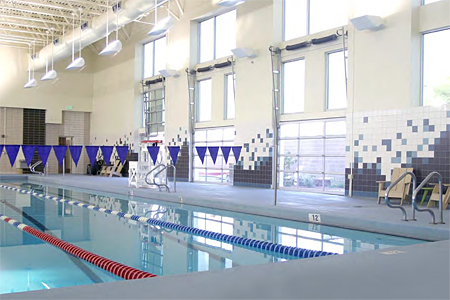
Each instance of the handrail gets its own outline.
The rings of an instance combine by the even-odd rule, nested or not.
[[[434,212],[430,209],[422,209],[418,207],[417,206],[415,202],[416,197],[418,193],[422,188],[433,176],[437,176],[438,178],[439,190],[439,202],[440,220],[440,224],[445,224],[445,222],[443,222],[443,216],[442,203],[443,199],[442,196],[443,192],[442,183],[442,177],[440,173],[434,171],[429,174],[422,182],[418,187],[413,190],[412,200],[413,208],[418,211],[420,212],[424,211],[428,211],[431,214],[432,218],[432,223],[430,224],[436,224],[435,220],[435,216]]]
[[[165,182],[164,184],[160,184],[156,183],[156,177],[162,172],[167,169],[167,166],[163,165],[159,165],[163,167],[154,175],[153,182],[158,187],[160,191],[162,186],[165,187],[168,192],[170,192],[170,190],[167,184],[167,173],[165,178]]]
[[[174,170],[173,177],[173,191],[176,192],[176,169],[175,165],[170,164],[170,166],[168,163],[167,167],[170,168],[171,166]]]
[[[40,164],[42,164],[42,161],[40,160],[38,161],[32,165],[30,166],[30,170],[32,173],[39,174],[42,176],[44,175],[44,173],[35,171],[35,168]]]
[[[416,177],[414,173],[410,171],[407,171],[398,178],[387,187],[385,194],[385,201],[388,207],[393,208],[398,208],[402,210],[403,216],[403,221],[408,221],[406,211],[401,205],[392,205],[389,200],[388,196],[391,189],[396,185],[405,177],[408,175],[411,175],[413,182],[413,190],[415,189],[417,180],[416,181]]]
[[[160,184],[156,183],[156,176],[158,175],[167,168],[164,164],[159,164],[156,166],[146,174],[145,178],[145,182],[149,185],[156,185],[161,192],[161,186],[164,186],[169,193],[171,191],[167,185],[167,176],[166,179],[166,184]],[[148,176],[156,170],[162,167],[164,167],[155,174],[154,175],[153,182],[149,182],[148,180]]]

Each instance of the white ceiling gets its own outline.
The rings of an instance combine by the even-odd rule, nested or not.
[[[8,45],[28,48],[28,43],[35,41],[37,49],[46,44],[47,32],[50,32],[49,37],[51,40],[51,31],[53,28],[55,38],[66,34],[72,30],[73,22],[73,15],[75,12],[75,26],[79,27],[79,15],[81,11],[81,22],[88,21],[106,12],[106,0],[4,0],[0,0],[0,45]],[[118,1],[110,0],[109,7],[113,5]]]

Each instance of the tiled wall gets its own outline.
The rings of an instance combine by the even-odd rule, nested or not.
[[[187,128],[179,127],[178,132],[176,137],[171,137],[167,139],[168,143],[168,146],[180,146],[180,152],[178,156],[176,167],[177,175],[177,181],[183,181],[187,182],[189,179],[189,151],[188,136],[189,136]],[[168,176],[171,181],[173,178],[173,169],[168,169]],[[166,161],[170,161],[169,153],[167,153],[168,156]]]
[[[376,197],[378,188],[377,180],[390,180],[391,170],[396,167],[412,167],[419,183],[432,171],[438,171],[443,177],[444,183],[450,183],[450,112],[448,106],[440,107],[433,107],[427,106],[401,110],[378,111],[355,113],[352,120],[352,114],[347,115],[347,143],[346,174],[349,175],[353,161],[353,172],[354,176],[353,187],[353,195],[358,196],[372,196]],[[348,193],[349,184],[347,179],[346,184],[346,193]],[[353,137],[351,134],[353,127]]]
[[[45,123],[46,115],[46,111],[37,109],[31,109],[23,108],[23,145],[45,145],[46,139],[46,127]],[[36,148],[31,164],[32,165],[40,160],[40,157]],[[41,165],[36,166],[35,170],[39,172],[43,172],[44,166]],[[24,169],[22,173],[31,173],[30,169]]]
[[[5,109],[0,107],[0,137],[5,133],[6,138],[0,138],[0,144],[23,144],[23,109],[19,108],[6,108],[6,114]],[[17,169],[16,166],[11,167],[8,157],[4,149],[0,159],[0,174],[13,173],[22,173],[22,169]],[[6,131],[5,128],[5,119],[6,121]]]
[[[45,140],[46,145],[58,145],[60,136],[63,136],[63,125],[61,124],[46,124],[46,142]],[[57,174],[58,172],[58,162],[55,155],[53,151],[52,151],[49,156],[48,161],[48,170],[49,174]]]
[[[273,150],[272,146],[273,140],[273,134],[269,128],[262,132],[255,135],[248,143],[244,143],[241,152],[241,157],[235,166],[234,175],[234,185],[239,186],[248,186],[255,187],[270,188],[272,184],[272,162]]]

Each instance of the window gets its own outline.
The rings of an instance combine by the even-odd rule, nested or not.
[[[287,62],[283,64],[283,84],[282,113],[296,113],[304,111],[305,93],[305,59],[295,61]]]
[[[226,163],[221,150],[219,149],[215,165],[208,151],[206,153],[203,165],[196,151],[194,155],[194,181],[219,183],[232,184],[233,180],[233,173],[235,161],[233,153],[231,151],[228,160],[228,164]],[[201,129],[196,129],[194,137],[194,149],[198,146],[234,146],[235,131],[234,127],[219,127],[221,128]]]
[[[334,252],[334,253],[345,254],[345,243],[344,238],[338,236],[334,236],[324,233],[291,228],[285,227],[278,227],[277,242],[282,245],[294,247],[319,251]]]
[[[234,119],[235,117],[235,100],[234,79],[234,75],[230,74],[225,76],[225,119]]]
[[[200,63],[212,60],[218,58],[232,55],[231,49],[234,49],[236,44],[236,11],[234,10],[227,13],[214,17],[213,18],[200,23]]]
[[[143,78],[147,78],[160,74],[157,72],[166,68],[166,36],[159,39],[144,45],[144,71]]]
[[[212,116],[212,79],[207,79],[198,82],[198,91],[197,118],[197,122],[210,121]]]
[[[327,109],[343,109],[347,107],[347,98],[346,83],[347,85],[346,74],[347,64],[346,51],[340,51],[327,54]]]
[[[342,119],[329,119],[331,120],[304,121],[292,123],[292,122],[281,124],[280,131],[280,170],[279,175],[280,180],[279,185],[283,188],[330,192],[331,193],[344,194],[345,182],[345,171],[346,121]]]
[[[144,126],[149,136],[156,136],[161,133],[164,133],[165,121],[165,91],[164,87],[158,87],[160,88],[150,89],[144,92],[143,96],[144,112]]]
[[[347,0],[284,0],[284,40],[288,40],[334,28],[348,24],[348,7]]]
[[[441,105],[446,103],[450,103],[450,29],[444,30],[424,34],[423,39],[423,60],[422,91],[422,105]]]
[[[232,218],[221,216],[219,215],[207,214],[199,212],[193,212],[193,222],[194,228],[230,235],[234,235],[234,219]],[[233,251],[233,245],[231,244],[206,238],[202,237],[194,236],[193,238],[196,242],[219,248],[226,250]]]

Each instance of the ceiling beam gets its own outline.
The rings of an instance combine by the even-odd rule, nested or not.
[[[14,39],[19,40],[29,41],[30,43],[34,41],[42,43],[45,42],[45,39],[42,38],[28,37],[21,35],[4,34],[0,34],[0,38]]]
[[[22,23],[16,23],[5,21],[4,22],[1,18],[0,20],[0,24],[8,25],[13,26],[18,26],[30,28],[34,28],[39,29],[48,30],[52,29],[49,27],[33,25]],[[63,32],[63,30],[60,30],[56,28],[54,28],[54,31],[57,32]]]
[[[49,2],[45,3],[41,2],[26,0],[28,1],[21,1],[15,0],[11,2],[13,2],[19,4],[26,4],[34,6],[44,7],[49,8],[63,10],[67,11],[72,12],[78,9],[78,7],[74,7],[69,3],[69,6],[58,5],[54,4],[48,4]],[[102,13],[92,12],[88,12],[90,14],[95,15],[99,15]],[[65,1],[68,2],[70,2],[69,1]]]
[[[0,17],[17,19],[19,20],[23,20],[36,22],[47,23],[58,25],[67,25],[67,22],[63,22],[51,20],[47,20],[30,17],[15,16],[15,15],[4,14],[0,13]]]
[[[64,13],[59,14],[53,13],[55,12],[50,12],[39,10],[31,10],[14,7],[13,7],[4,6],[0,8],[0,10],[6,11],[4,10],[12,10],[26,13],[33,14],[43,15],[60,18],[67,19],[67,15],[63,14]],[[86,21],[91,19],[83,17],[81,19]]]
[[[34,31],[29,31],[16,29],[10,28],[0,27],[0,31],[8,31],[21,33],[30,34],[34,34],[38,35],[47,36],[47,35],[48,34]]]

